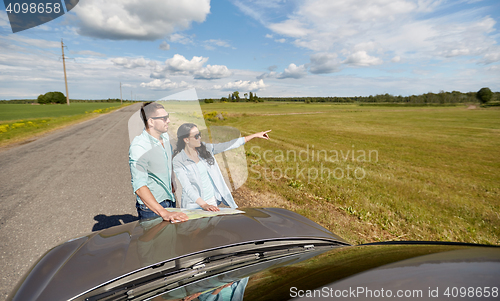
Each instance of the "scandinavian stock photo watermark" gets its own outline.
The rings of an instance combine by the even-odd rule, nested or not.
[[[496,298],[500,296],[498,287],[477,286],[459,287],[442,286],[444,287],[435,286],[422,289],[402,289],[372,288],[360,286],[354,287],[350,286],[342,289],[338,289],[330,287],[322,287],[321,289],[305,290],[294,287],[290,287],[290,298],[329,298],[327,299],[339,298],[382,299],[391,298],[423,298],[427,299],[434,298]]]
[[[361,180],[365,178],[367,174],[366,170],[361,166],[356,166],[363,163],[377,163],[379,159],[379,154],[377,150],[356,149],[354,145],[349,149],[316,149],[314,145],[308,144],[305,149],[297,150],[293,149],[289,150],[272,150],[268,149],[264,150],[259,146],[251,146],[249,154],[252,157],[250,171],[250,176],[254,179],[277,180],[282,178],[300,180],[310,183],[313,181],[333,179],[338,180],[344,179],[353,180]]]

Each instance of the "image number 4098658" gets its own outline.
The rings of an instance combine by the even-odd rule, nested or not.
[[[25,30],[45,23],[53,20],[71,10],[78,4],[79,0],[66,0],[62,1],[58,0],[4,0],[6,10],[13,33]]]

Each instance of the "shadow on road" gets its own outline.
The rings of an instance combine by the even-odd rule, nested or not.
[[[138,220],[138,218],[139,217],[128,214],[107,216],[103,214],[99,214],[94,217],[94,219],[98,222],[93,226],[92,231],[97,231],[116,226],[132,222]]]

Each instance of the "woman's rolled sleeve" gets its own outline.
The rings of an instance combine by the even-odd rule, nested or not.
[[[216,154],[236,148],[237,148],[245,144],[245,139],[244,137],[240,137],[227,142],[220,143],[216,144],[207,144],[207,148],[215,155]]]

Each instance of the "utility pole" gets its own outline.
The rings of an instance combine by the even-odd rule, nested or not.
[[[68,89],[67,78],[65,64],[64,48],[63,39],[61,39],[62,57],[63,63],[64,75],[65,83],[66,93],[67,105],[70,105],[69,98]]]
[[[122,95],[122,85],[120,81],[120,92],[121,106],[123,104]]]

